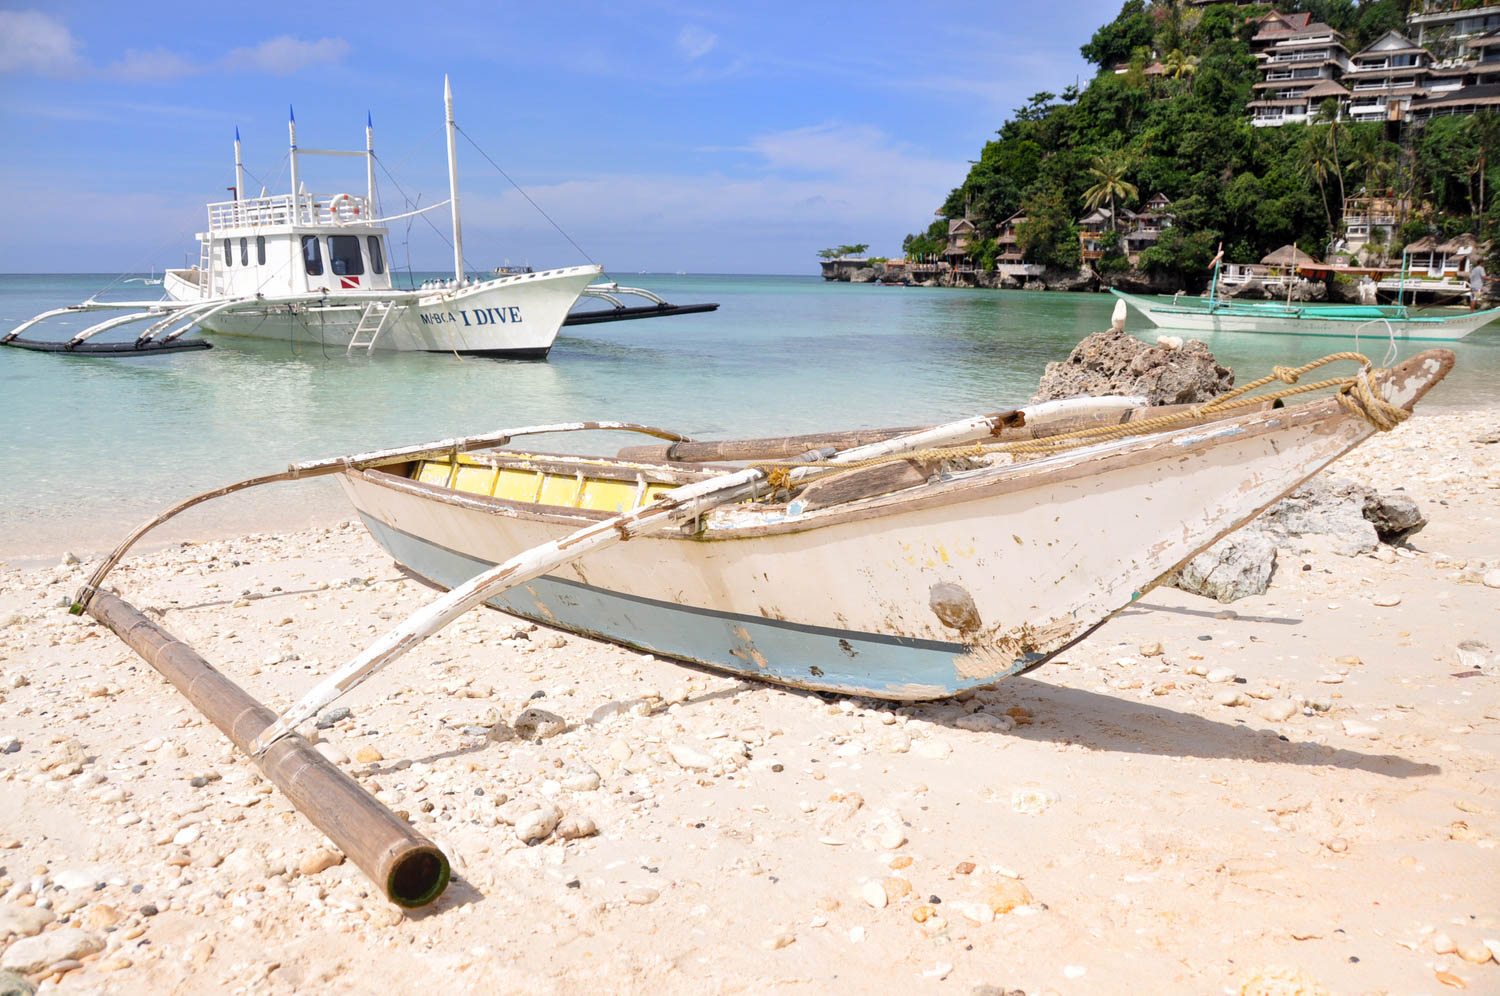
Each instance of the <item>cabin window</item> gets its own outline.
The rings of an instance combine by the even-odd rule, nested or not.
[[[302,237],[302,247],[306,271],[309,276],[319,276],[323,274],[323,266],[319,240],[316,236],[307,235]]]
[[[266,241],[264,236],[257,236],[256,242],[257,252],[257,261],[259,265],[266,265]]]
[[[239,241],[240,257],[240,265],[245,266],[249,266],[248,249],[248,239],[242,236]]]
[[[367,240],[371,271],[376,274],[382,274],[384,270],[383,252],[379,236],[368,236]]]
[[[222,241],[223,255],[225,266],[232,266],[232,255],[231,240],[227,238]]]
[[[364,270],[358,236],[348,235],[328,236],[328,248],[330,268],[334,275],[351,276],[363,274]]]

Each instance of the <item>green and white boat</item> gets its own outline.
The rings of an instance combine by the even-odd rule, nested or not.
[[[1301,302],[1224,299],[1216,296],[1220,256],[1215,259],[1214,278],[1208,297],[1146,297],[1110,290],[1160,328],[1196,332],[1243,332],[1335,337],[1375,336],[1409,340],[1459,340],[1500,316],[1500,308],[1472,312],[1416,313],[1404,305],[1305,303]]]
[[[1500,308],[1444,315],[1414,314],[1405,306],[1303,303],[1147,297],[1111,291],[1162,329],[1202,332],[1243,332],[1340,337],[1373,336],[1412,340],[1459,340],[1500,316]]]

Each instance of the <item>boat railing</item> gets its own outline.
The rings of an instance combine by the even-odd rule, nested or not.
[[[213,203],[208,204],[209,231],[291,225],[334,226],[373,220],[367,197],[350,194],[319,195],[304,193],[298,196],[295,214],[292,194],[286,194]]]

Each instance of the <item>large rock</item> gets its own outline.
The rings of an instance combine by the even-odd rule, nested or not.
[[[1209,400],[1233,387],[1234,373],[1217,363],[1205,343],[1190,339],[1178,350],[1148,344],[1120,330],[1113,329],[1089,336],[1076,346],[1067,360],[1048,364],[1032,401],[1036,402],[1087,395],[1142,395],[1153,405],[1197,403]]]
[[[27,937],[35,935],[57,918],[50,909],[36,906],[27,907],[16,905],[0,908],[0,942],[12,936]]]
[[[1128,269],[1121,271],[1116,271],[1101,276],[1101,282],[1126,293],[1154,295],[1170,295],[1182,289],[1181,281],[1174,275],[1163,271],[1148,271],[1137,269]]]
[[[1308,536],[1328,537],[1333,553],[1352,556],[1374,552],[1380,539],[1374,527],[1364,516],[1363,511],[1367,487],[1349,481],[1331,477],[1319,477],[1308,482],[1286,498],[1267,509],[1255,522],[1282,545],[1301,550],[1307,547],[1291,541]]]
[[[1381,495],[1367,488],[1362,510],[1364,518],[1373,525],[1381,542],[1392,544],[1403,543],[1427,524],[1427,518],[1410,498],[1403,495]]]
[[[104,942],[99,936],[77,928],[64,928],[17,941],[8,947],[0,959],[0,966],[26,975],[36,974],[49,966],[61,961],[80,958],[104,949]]]
[[[1316,535],[1331,537],[1333,552],[1351,556],[1373,552],[1380,542],[1400,543],[1422,529],[1428,521],[1416,504],[1404,495],[1382,495],[1368,485],[1331,476],[1321,476],[1310,481],[1262,514],[1256,523],[1280,540]]]
[[[1044,272],[1042,279],[1048,290],[1075,292],[1097,290],[1099,277],[1088,267],[1076,270],[1048,267]]]
[[[1246,596],[1262,594],[1266,591],[1276,563],[1276,547],[1270,537],[1260,529],[1247,528],[1230,535],[1190,560],[1168,583],[1178,588],[1227,603]]]

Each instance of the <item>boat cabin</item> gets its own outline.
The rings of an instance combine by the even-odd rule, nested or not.
[[[390,289],[388,230],[376,221],[373,124],[367,115],[364,152],[298,148],[295,118],[288,120],[291,193],[246,199],[240,136],[237,128],[234,143],[234,200],[208,204],[208,231],[197,233],[201,256],[196,267],[165,272],[164,289],[174,300],[212,299],[263,296],[270,299],[333,292],[341,293]],[[358,156],[366,160],[366,194],[312,195],[298,180],[299,155]]]
[[[198,233],[201,260],[196,268],[168,271],[176,280],[196,285],[202,297],[235,297],[259,294],[270,297],[332,291],[383,290],[392,286],[389,270],[388,229],[362,221],[375,218],[367,197],[349,194],[319,195],[300,193],[208,204],[208,232]]]

